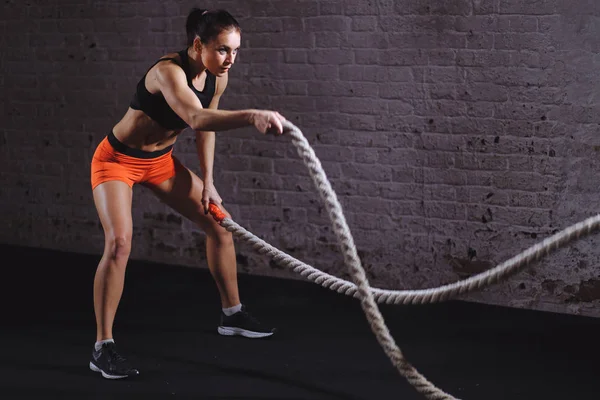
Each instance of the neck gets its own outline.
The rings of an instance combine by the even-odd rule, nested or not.
[[[202,63],[199,53],[194,50],[193,47],[188,47],[187,52],[188,58],[188,62],[191,74],[195,75],[199,75],[207,69]]]

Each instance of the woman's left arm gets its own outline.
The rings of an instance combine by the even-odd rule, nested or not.
[[[221,204],[222,200],[218,194],[214,186],[213,172],[215,143],[215,131],[196,131],[196,147],[200,165],[204,187],[202,201],[205,213],[208,213],[208,207],[210,202]],[[216,79],[215,88],[215,93],[208,108],[211,109],[217,109],[219,104],[219,100],[227,85],[229,75],[225,75]]]

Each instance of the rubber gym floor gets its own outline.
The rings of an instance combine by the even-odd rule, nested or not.
[[[319,399],[356,400],[385,399],[425,399],[399,373],[376,340],[358,300],[307,281],[239,275],[239,285],[243,301],[257,318],[278,328],[277,335],[265,341],[217,335],[220,305],[215,285],[207,270],[131,260],[127,270],[125,290],[115,322],[114,333],[119,350],[141,371],[137,379],[107,380],[87,367],[96,335],[92,301],[92,282],[99,256],[93,256],[0,244],[5,259],[1,284],[3,324],[0,334],[0,398],[4,400],[23,399]],[[379,305],[387,326],[407,360],[434,385],[456,398],[466,400],[600,399],[600,319],[518,309],[455,300],[436,304],[403,306]]]

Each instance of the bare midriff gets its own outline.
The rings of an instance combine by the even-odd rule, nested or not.
[[[124,116],[113,128],[113,133],[118,140],[129,147],[138,149],[149,152],[161,150],[175,143],[178,134],[184,130],[170,130],[166,129],[150,118],[142,111],[129,108]]]

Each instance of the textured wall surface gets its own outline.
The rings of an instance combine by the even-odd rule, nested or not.
[[[184,20],[191,6],[227,8],[238,18],[243,28],[241,52],[222,102],[222,108],[276,108],[300,128],[311,143],[339,197],[372,286],[393,289],[425,288],[453,282],[497,265],[547,237],[598,212],[600,203],[598,189],[600,145],[600,1],[539,0],[526,2],[514,0],[251,1],[195,2],[186,1],[6,0],[0,18],[1,41],[0,207],[0,242],[101,255],[104,238],[93,206],[88,169],[93,149],[126,111],[134,86],[149,65],[163,54],[184,47]],[[218,134],[215,182],[236,222],[283,251],[325,272],[348,279],[328,217],[305,167],[288,137],[264,137],[249,128]],[[464,297],[472,301],[600,317],[600,273],[598,239],[591,235],[556,252],[541,262],[493,286]],[[154,199],[147,190],[134,188],[134,258],[205,268],[204,233]],[[239,271],[262,275],[299,278],[238,242]],[[184,132],[175,146],[175,152],[192,170],[198,167],[191,132]]]

